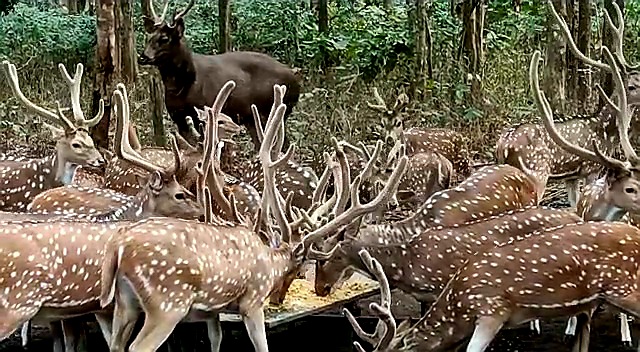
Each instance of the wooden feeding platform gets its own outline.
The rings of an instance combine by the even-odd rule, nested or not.
[[[282,304],[277,306],[270,304],[264,307],[265,313],[265,325],[267,329],[272,328],[307,317],[315,315],[339,308],[351,305],[362,299],[371,297],[379,292],[379,286],[377,282],[364,277],[360,275],[353,275],[349,280],[345,281],[340,288],[332,290],[332,293],[326,297],[320,297],[315,294],[313,283],[306,279],[295,279],[292,283]],[[222,322],[242,323],[242,319],[240,315],[235,313],[221,313],[220,318]]]

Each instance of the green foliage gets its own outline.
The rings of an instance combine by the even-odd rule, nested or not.
[[[83,15],[68,15],[56,8],[42,10],[19,2],[11,12],[0,18],[0,59],[8,58],[14,62],[26,62],[34,59],[44,65],[50,65],[51,60],[55,63],[73,61],[88,63],[92,62],[93,49],[96,43],[95,34],[96,23],[94,17]]]

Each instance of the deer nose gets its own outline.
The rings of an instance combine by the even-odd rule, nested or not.
[[[105,159],[101,156],[100,157],[94,160],[88,165],[99,168],[105,165],[106,163]]]
[[[143,65],[148,65],[152,63],[152,60],[148,56],[143,53],[138,58],[138,64]]]
[[[324,297],[328,296],[331,292],[331,286],[329,285],[321,285],[316,287],[316,295],[321,296],[319,297]]]

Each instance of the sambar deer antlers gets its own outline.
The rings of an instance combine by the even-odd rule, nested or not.
[[[0,176],[4,181],[0,186],[0,210],[11,211],[24,211],[31,200],[40,193],[48,189],[71,183],[77,165],[88,165],[99,166],[104,164],[104,159],[95,147],[88,128],[95,126],[102,118],[104,111],[104,101],[100,100],[98,113],[92,118],[86,121],[80,105],[80,86],[83,73],[83,65],[79,63],[76,67],[75,75],[71,77],[62,63],[58,65],[61,73],[66,81],[70,90],[73,120],[65,116],[59,103],[57,103],[57,112],[53,112],[35,104],[25,97],[20,88],[16,66],[5,60],[2,63],[5,75],[14,95],[29,111],[42,117],[53,125],[45,124],[51,131],[56,141],[56,154],[39,159],[18,159],[6,158],[0,161]]]
[[[583,178],[587,184],[594,180],[602,169],[602,158],[596,158],[593,153],[585,154],[570,146],[592,146],[592,141],[604,156],[611,156],[617,149],[618,145],[622,144],[624,154],[628,157],[633,155],[622,139],[622,129],[628,129],[629,125],[619,126],[619,110],[626,110],[628,106],[640,104],[640,74],[626,75],[631,67],[624,57],[622,44],[624,39],[624,20],[621,10],[616,7],[618,26],[614,25],[608,13],[606,13],[606,22],[611,31],[615,45],[614,56],[622,65],[627,86],[617,86],[616,95],[626,91],[626,99],[625,106],[607,103],[597,115],[587,119],[576,118],[558,124],[556,133],[552,134],[547,127],[544,131],[541,125],[525,124],[505,131],[501,137],[496,148],[498,163],[507,163],[522,168],[538,180],[539,187],[543,192],[548,179],[566,179],[570,204],[575,207],[579,200],[578,181]],[[551,1],[547,1],[552,17],[557,24],[572,53],[580,60],[590,66],[616,75],[616,69],[610,64],[592,59],[581,53],[574,41],[567,25],[555,10]],[[566,142],[559,141],[557,137],[562,137]]]
[[[623,223],[589,222],[564,225],[535,233],[522,240],[512,242],[474,255],[454,275],[429,311],[418,323],[392,337],[387,337],[376,346],[375,351],[450,351],[470,337],[467,352],[484,352],[489,344],[503,327],[513,327],[534,319],[544,317],[559,317],[591,311],[602,302],[640,318],[639,293],[637,288],[640,250],[640,229]],[[379,309],[379,314],[389,323],[391,314],[388,309]],[[387,323],[387,334],[394,334],[394,324]]]
[[[270,213],[276,218],[282,242],[278,248],[272,248],[261,241],[251,223],[233,223],[215,219],[209,224],[180,220],[156,218],[142,221],[115,234],[106,246],[107,256],[103,266],[103,287],[101,301],[104,307],[115,298],[114,328],[111,348],[117,350],[123,348],[141,307],[146,315],[144,326],[131,345],[130,350],[156,351],[179,322],[188,316],[189,312],[198,312],[207,322],[213,351],[219,350],[221,333],[218,311],[235,301],[256,351],[268,351],[262,306],[265,300],[287,274],[297,271],[305,258],[321,254],[309,250],[311,244],[370,211],[382,202],[387,201],[406,167],[406,158],[400,161],[398,168],[387,188],[371,203],[363,205],[357,201],[357,177],[351,196],[352,207],[341,212],[336,218],[305,236],[295,247],[288,244],[291,231],[284,212],[282,198],[276,188],[273,177],[276,167],[291,157],[292,149],[274,161],[272,157],[280,154],[280,150],[272,150],[274,145],[282,145],[276,141],[277,132],[284,117],[286,106],[282,104],[276,108],[273,118],[268,121],[260,150],[260,157],[264,166],[266,203],[260,212],[269,219]],[[210,114],[212,119],[220,113],[227,96],[216,99]],[[167,263],[166,267],[158,267],[162,263]],[[128,295],[131,289],[136,295]],[[202,268],[199,263],[206,263]]]

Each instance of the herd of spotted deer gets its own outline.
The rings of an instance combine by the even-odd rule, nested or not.
[[[624,20],[617,6],[617,28],[608,13],[605,18],[615,37],[613,53],[604,46],[604,62],[592,59],[579,52],[563,19],[546,1],[572,52],[589,66],[612,73],[615,89],[611,98],[603,95],[608,105],[594,118],[569,120],[555,125],[552,111],[537,79],[541,52],[534,52],[530,67],[530,87],[542,117],[542,125],[526,124],[503,131],[496,148],[498,164],[475,168],[471,165],[463,136],[453,130],[426,128],[402,129],[401,121],[394,124],[392,144],[354,145],[332,138],[331,153],[324,152],[325,168],[320,177],[294,158],[295,144],[284,152],[288,86],[272,84],[270,111],[251,105],[257,155],[242,178],[226,173],[222,155],[239,130],[237,111],[225,107],[242,81],[228,80],[218,89],[212,104],[194,107],[195,118],[186,117],[186,126],[171,138],[171,150],[140,146],[131,120],[127,88],[120,83],[112,94],[112,111],[117,119],[113,154],[96,149],[88,131],[103,117],[104,104],[100,101],[98,115],[86,120],[80,104],[81,63],[72,78],[62,63],[59,68],[70,89],[72,119],[59,104],[55,112],[32,103],[21,91],[15,65],[3,61],[4,72],[16,98],[31,112],[46,119],[57,140],[55,155],[33,160],[4,158],[0,163],[0,338],[4,339],[32,321],[48,324],[63,336],[55,336],[54,351],[76,351],[78,316],[94,315],[111,351],[157,351],[181,321],[206,321],[212,351],[219,351],[222,334],[219,312],[227,309],[240,313],[256,351],[268,351],[263,308],[266,301],[279,305],[304,264],[315,261],[315,291],[325,297],[344,278],[358,270],[380,281],[382,302],[370,307],[381,318],[374,334],[366,334],[349,312],[344,312],[359,336],[377,351],[448,351],[466,344],[466,351],[483,352],[501,329],[552,317],[569,317],[568,333],[574,336],[573,351],[588,351],[591,316],[601,304],[620,313],[623,339],[629,340],[626,313],[640,318],[639,264],[640,260],[640,229],[622,220],[640,210],[639,158],[632,147],[629,135],[634,106],[640,104],[639,79],[622,55]],[[396,324],[390,310],[392,286],[431,306],[417,324]],[[182,46],[183,17],[193,2],[169,23],[153,12],[147,19],[154,46],[164,45],[177,31]],[[538,206],[550,178],[566,180],[570,199],[577,212]],[[391,109],[375,90],[376,103],[371,108],[396,117],[408,100],[402,95]],[[399,221],[385,221],[383,214],[398,204],[410,206],[414,214]],[[136,322],[144,312],[144,325],[130,344]],[[104,167],[103,176],[87,170],[93,166]],[[577,183],[586,180],[581,192]]]

